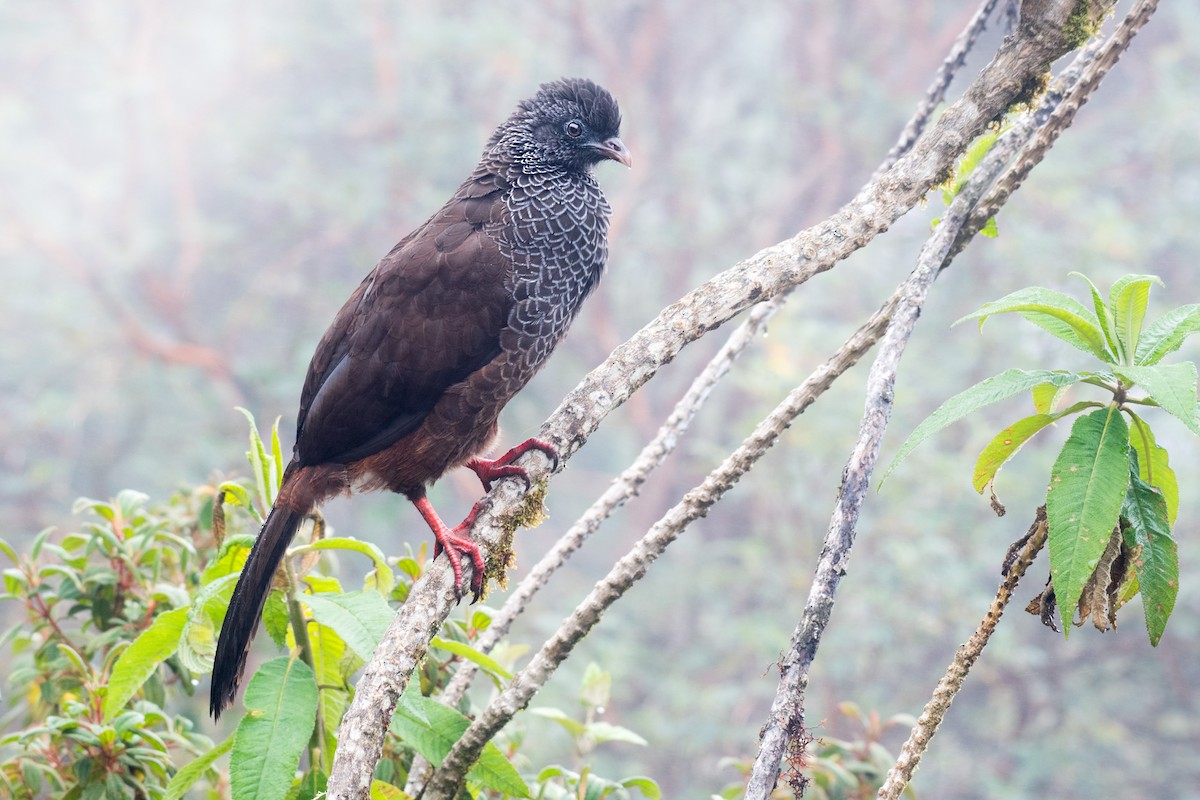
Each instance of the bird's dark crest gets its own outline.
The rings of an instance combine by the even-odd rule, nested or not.
[[[579,78],[566,78],[542,84],[537,94],[520,105],[523,110],[535,112],[573,103],[581,112],[585,122],[600,136],[613,136],[619,133],[621,117],[618,105],[610,93],[589,79]]]
[[[580,78],[567,78],[543,84],[535,95],[522,101],[507,121],[496,130],[488,144],[488,150],[500,162],[513,164],[528,175],[564,169],[573,172],[585,172],[602,159],[612,157],[594,146],[618,137],[621,121],[618,105],[610,93],[591,80]],[[565,134],[564,128],[572,119],[582,123],[581,133],[574,135]]]

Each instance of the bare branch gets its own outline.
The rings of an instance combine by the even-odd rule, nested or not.
[[[982,4],[963,31],[958,36],[938,71],[924,98],[918,106],[913,116],[905,126],[898,139],[874,174],[873,179],[878,177],[893,166],[898,159],[910,150],[919,138],[938,105],[944,100],[946,92],[957,73],[965,63],[966,57],[984,30],[998,0],[983,0]]]
[[[923,754],[973,665],[992,635],[1019,581],[1045,544],[1047,533],[1046,511],[1043,505],[1037,511],[1036,517],[1019,557],[1011,564],[986,614],[970,640],[959,649],[901,750],[900,756],[888,775],[877,796],[878,800],[895,800],[909,782]]]

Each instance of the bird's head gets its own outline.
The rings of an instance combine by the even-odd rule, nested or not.
[[[605,89],[587,79],[564,79],[541,85],[536,95],[520,103],[517,110],[494,134],[490,146],[499,148],[527,173],[556,171],[585,172],[607,158],[631,167],[631,155],[619,137],[620,114],[616,101]]]

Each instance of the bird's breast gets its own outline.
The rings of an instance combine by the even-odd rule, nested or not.
[[[512,261],[509,289],[513,299],[502,343],[503,349],[515,348],[524,354],[525,367],[536,370],[563,336],[582,303],[600,279],[607,257],[607,232],[610,209],[598,185],[590,175],[569,177],[537,176],[515,184],[505,197],[507,224],[498,228],[502,248]]]

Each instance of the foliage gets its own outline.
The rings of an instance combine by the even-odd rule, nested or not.
[[[1140,592],[1150,641],[1157,646],[1176,600],[1179,574],[1176,543],[1171,533],[1179,503],[1179,489],[1165,449],[1158,445],[1153,430],[1132,406],[1163,409],[1200,435],[1197,413],[1197,372],[1194,363],[1162,364],[1162,358],[1178,349],[1187,337],[1200,330],[1200,305],[1180,306],[1144,327],[1151,286],[1162,281],[1152,275],[1127,275],[1114,282],[1106,299],[1087,277],[1079,275],[1091,289],[1092,309],[1063,293],[1038,287],[1019,290],[958,320],[979,319],[980,329],[989,316],[1014,312],[1063,341],[1097,358],[1102,369],[1079,372],[1060,370],[1009,370],[954,395],[917,427],[901,447],[884,477],[919,443],[937,431],[988,404],[1030,390],[1035,412],[1000,431],[978,456],[972,481],[978,493],[993,487],[999,470],[1026,442],[1058,420],[1075,416],[1072,429],[1052,468],[1046,498],[1052,587],[1032,609],[1052,624],[1055,605],[1104,630],[1114,625],[1117,609]],[[1106,401],[1087,400],[1059,408],[1067,389],[1085,383],[1108,393]]]
[[[193,694],[193,674],[163,641],[180,636],[203,555],[194,543],[212,496],[201,492],[178,496],[163,508],[149,508],[146,495],[126,491],[110,502],[81,499],[75,509],[88,515],[82,529],[52,541],[50,529],[39,534],[29,555],[20,557],[3,541],[0,548],[14,565],[4,570],[3,598],[22,604],[25,620],[9,630],[1,641],[14,656],[7,685],[10,703],[17,704],[25,727],[0,738],[0,751],[5,755],[0,773],[0,794],[18,799],[52,795],[77,798],[162,797],[179,755],[197,755],[213,745],[184,714],[169,710],[169,697]]]
[[[128,796],[174,799],[207,782],[211,792],[239,798],[312,798],[324,790],[337,742],[335,733],[351,696],[351,678],[378,645],[394,613],[391,603],[403,601],[426,561],[425,548],[390,563],[376,546],[347,537],[328,536],[321,520],[315,520],[309,540],[294,544],[262,616],[265,629],[286,654],[265,662],[249,679],[243,701],[247,711],[229,737],[218,743],[194,730],[194,687],[210,668],[217,634],[239,571],[281,480],[283,464],[277,429],[264,441],[249,415],[251,481],[226,481],[179,495],[163,508],[149,507],[147,496],[125,491],[112,503],[84,500],[76,506],[94,519],[56,543],[44,530],[27,558],[0,542],[13,567],[5,571],[5,599],[23,602],[27,618],[3,638],[16,655],[9,700],[19,700],[26,727],[0,740],[13,753],[0,772],[6,796],[88,798]],[[438,764],[469,723],[468,708],[452,709],[433,699],[463,659],[475,661],[498,687],[513,678],[509,668],[472,647],[471,640],[490,624],[491,610],[473,606],[462,620],[447,621],[398,707],[372,793],[377,797],[399,797],[415,753]],[[625,797],[636,787],[647,797],[661,796],[648,777],[609,781],[584,768],[576,773],[556,766],[530,772],[539,797]],[[493,742],[467,776],[470,794],[502,799],[535,796],[511,759],[523,760],[514,746],[503,753]],[[592,668],[582,694],[587,704],[579,753],[607,740],[646,744],[639,736],[621,727],[594,720],[609,700],[608,675]],[[338,551],[367,557],[368,567],[360,591],[345,591],[338,579],[316,571],[321,556]],[[540,710],[563,723],[571,719],[560,711]],[[215,766],[228,753],[228,772]]]
[[[977,138],[962,156],[953,175],[939,186],[944,203],[949,206],[965,185],[972,172],[976,169],[998,139],[1003,130],[998,126],[986,131]],[[995,238],[1000,234],[994,217],[990,217],[978,233],[989,238]],[[931,221],[931,226],[936,227],[942,218],[936,218]]]
[[[549,765],[539,772],[533,785],[538,800],[565,800],[572,797],[581,800],[600,800],[611,797],[615,800],[627,800],[633,796],[629,791],[636,788],[646,798],[657,800],[663,796],[656,782],[644,776],[632,776],[617,780],[606,779],[594,773],[591,767],[583,762],[598,745],[607,742],[622,742],[643,746],[647,745],[646,740],[627,728],[597,719],[610,703],[612,676],[592,662],[585,670],[579,694],[579,703],[582,708],[581,719],[556,708],[536,707],[530,710],[532,714],[554,721],[572,737],[580,767],[574,770],[561,765]]]

